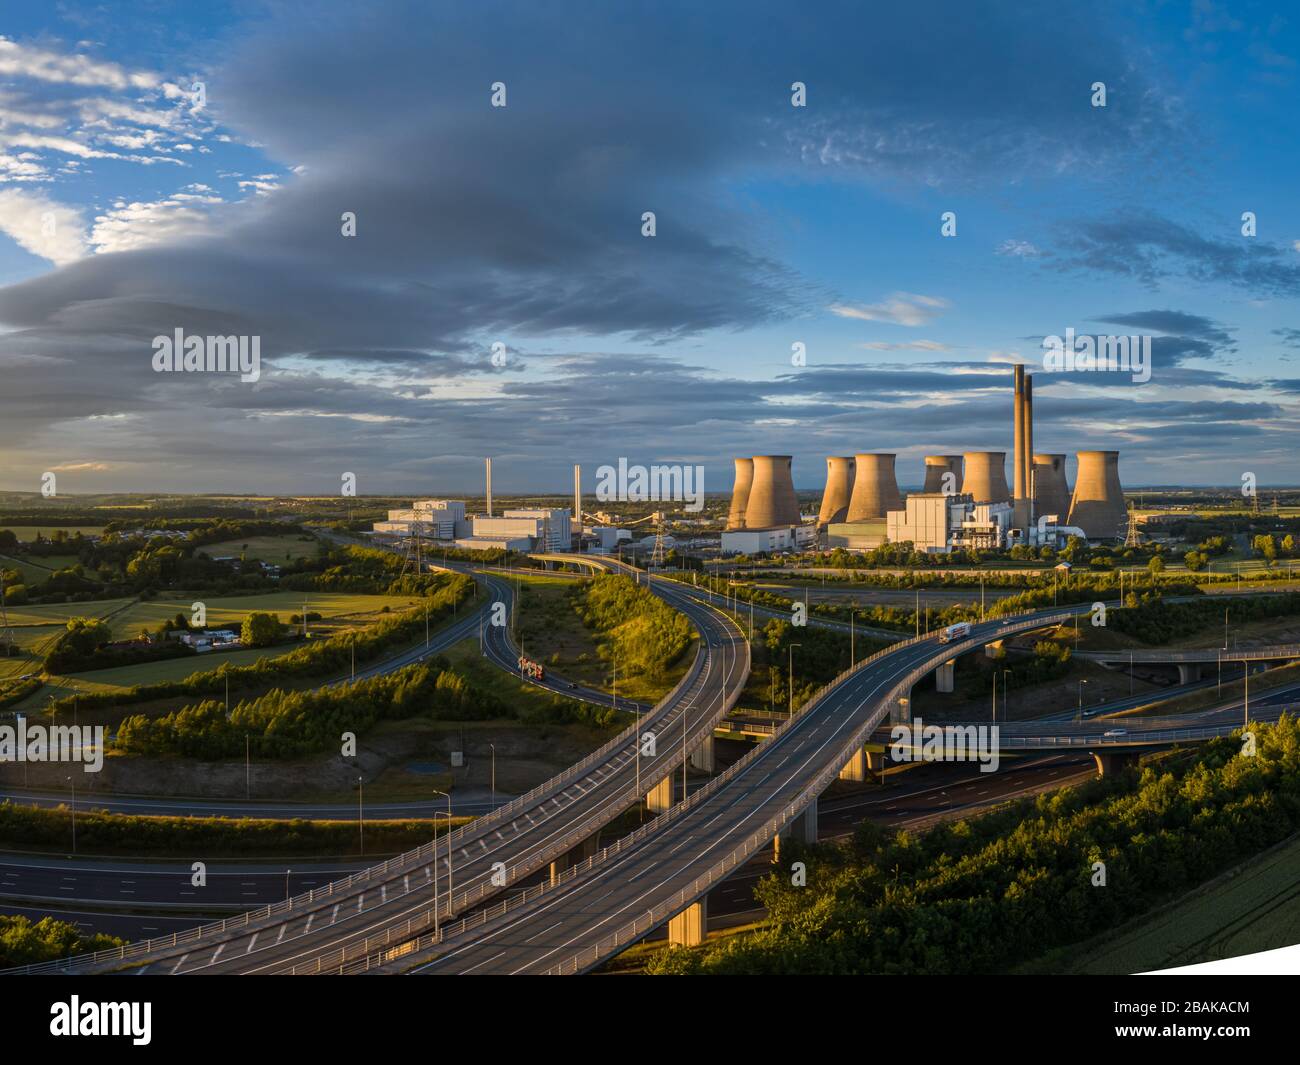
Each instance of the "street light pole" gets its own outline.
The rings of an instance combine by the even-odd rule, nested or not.
[[[359,815],[359,847],[361,856],[364,856],[364,817],[363,794],[363,777],[358,775]]]
[[[788,645],[788,683],[789,705],[789,715],[792,719],[794,715],[793,700],[793,683],[792,660],[793,649],[802,645],[793,643]]]
[[[75,856],[76,850],[76,809],[75,778],[70,775],[67,778],[70,783],[72,791],[72,802],[71,806],[72,822],[72,851]]]
[[[491,757],[490,793],[491,805],[495,809],[495,745],[490,743]]]

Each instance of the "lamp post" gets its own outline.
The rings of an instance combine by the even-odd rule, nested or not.
[[[448,909],[449,917],[452,913],[453,899],[453,862],[451,837],[452,833],[452,799],[450,794],[434,788],[432,794],[444,796],[447,800],[447,811],[446,815],[448,820],[447,837],[447,863]],[[436,870],[436,837],[435,835],[434,858],[434,864]],[[436,901],[436,888],[435,891],[435,912],[437,908]]]
[[[286,868],[285,879],[285,899],[287,903],[290,899],[290,879],[291,869]]]
[[[72,775],[68,775],[66,779],[69,781],[72,793],[71,814],[72,826],[72,851],[75,856],[76,850],[76,806],[75,779]]]
[[[1077,686],[1078,698],[1077,723],[1082,723],[1082,705],[1081,698],[1082,686],[1089,681],[1086,679],[1080,679]]]
[[[1009,682],[1008,678],[1012,671],[1008,668],[1000,671],[1003,677],[1003,703],[1004,721],[1008,720],[1009,708]],[[995,701],[994,712],[994,720],[996,723],[996,703]]]
[[[359,827],[359,843],[360,855],[364,857],[364,817],[363,794],[363,777],[358,775]]]
[[[793,643],[788,645],[788,683],[789,705],[789,715],[792,719],[794,715],[793,700],[793,680],[792,661],[793,649],[801,646],[801,644]]]

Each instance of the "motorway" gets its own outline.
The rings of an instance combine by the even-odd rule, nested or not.
[[[387,964],[388,969],[434,973],[530,973],[587,971],[626,947],[704,895],[764,847],[832,781],[843,764],[920,677],[954,654],[1061,619],[1061,612],[1043,611],[1029,616],[974,625],[968,639],[944,646],[932,637],[900,645],[878,654],[812,700],[788,726],[699,792],[664,815],[625,846],[600,854],[577,874],[515,906],[458,940],[453,938]]]
[[[713,725],[732,707],[749,675],[749,646],[740,629],[720,612],[697,603],[668,582],[655,582],[653,590],[690,619],[701,636],[696,660],[677,689],[648,714],[589,757],[535,790],[451,833],[451,862],[443,850],[448,838],[440,837],[438,861],[432,861],[429,845],[285,904],[207,929],[199,938],[137,946],[129,956],[153,972],[275,972],[292,965],[309,965],[323,956],[399,927],[410,934],[433,923],[434,875],[438,877],[441,918],[462,912],[560,858],[633,805],[711,734]],[[505,626],[487,626],[484,631],[489,656],[515,659]],[[656,753],[641,755],[634,739],[638,733],[655,735]],[[59,966],[60,970],[116,968],[120,960]],[[454,895],[447,890],[449,865],[454,876]]]
[[[939,662],[987,643],[1061,619],[1066,611],[1042,611],[1035,615],[977,624],[962,643],[940,646],[934,636],[889,648],[840,678],[785,728],[723,775],[587,868],[479,926],[476,931],[403,958],[398,968],[435,972],[502,972],[587,971],[708,891],[745,862],[830,782],[848,755],[886,715],[893,700]],[[694,621],[702,636],[701,653],[679,692],[603,750],[535,791],[452,834],[457,892],[442,913],[463,913],[503,887],[518,883],[598,830],[682,761],[676,752],[702,741],[739,693],[748,671],[748,646],[738,628],[719,612],[699,604],[690,587],[659,580],[653,589]],[[446,883],[447,857],[431,862],[428,846],[280,910],[206,932],[200,941],[153,945],[130,956],[151,972],[274,972],[350,966],[356,957],[373,958],[377,937],[394,943],[409,939],[431,923],[432,877],[439,870]],[[656,733],[659,751],[642,777],[631,736],[639,729]],[[513,666],[515,655],[504,630],[489,626],[485,639],[488,656]],[[494,861],[506,869],[506,884],[489,884]]]

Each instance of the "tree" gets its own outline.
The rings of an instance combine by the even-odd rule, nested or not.
[[[265,647],[273,644],[281,637],[282,627],[278,615],[256,611],[251,613],[244,619],[241,629],[241,640],[247,647]]]
[[[1148,563],[1149,572],[1154,575],[1163,572],[1165,568],[1164,559],[1158,555],[1151,557]]]

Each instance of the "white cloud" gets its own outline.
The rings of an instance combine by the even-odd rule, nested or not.
[[[880,321],[913,327],[928,323],[951,304],[946,299],[897,291],[881,303],[870,305],[830,305],[829,310],[837,316],[872,321]]]
[[[1041,253],[1038,248],[1029,242],[1016,239],[1009,239],[1002,242],[996,250],[997,255],[1027,258],[1038,257]]]
[[[865,349],[885,351],[908,350],[914,350],[940,352],[951,350],[950,346],[939,342],[924,340],[894,343],[888,342],[870,342],[857,345]]]
[[[0,36],[0,76],[29,78],[55,83],[105,87],[116,90],[135,89],[156,89],[162,87],[161,79],[152,73],[127,70],[116,63],[96,60],[84,55],[66,55],[43,49],[21,45],[10,39]]]
[[[202,235],[211,230],[211,209],[224,202],[219,196],[180,191],[167,199],[151,202],[131,202],[117,201],[109,211],[96,217],[89,241],[97,253],[109,253],[131,250]]]
[[[16,189],[2,189],[0,193],[0,229],[26,250],[60,266],[75,261],[85,254],[84,225],[79,211],[52,200],[42,193]]]

